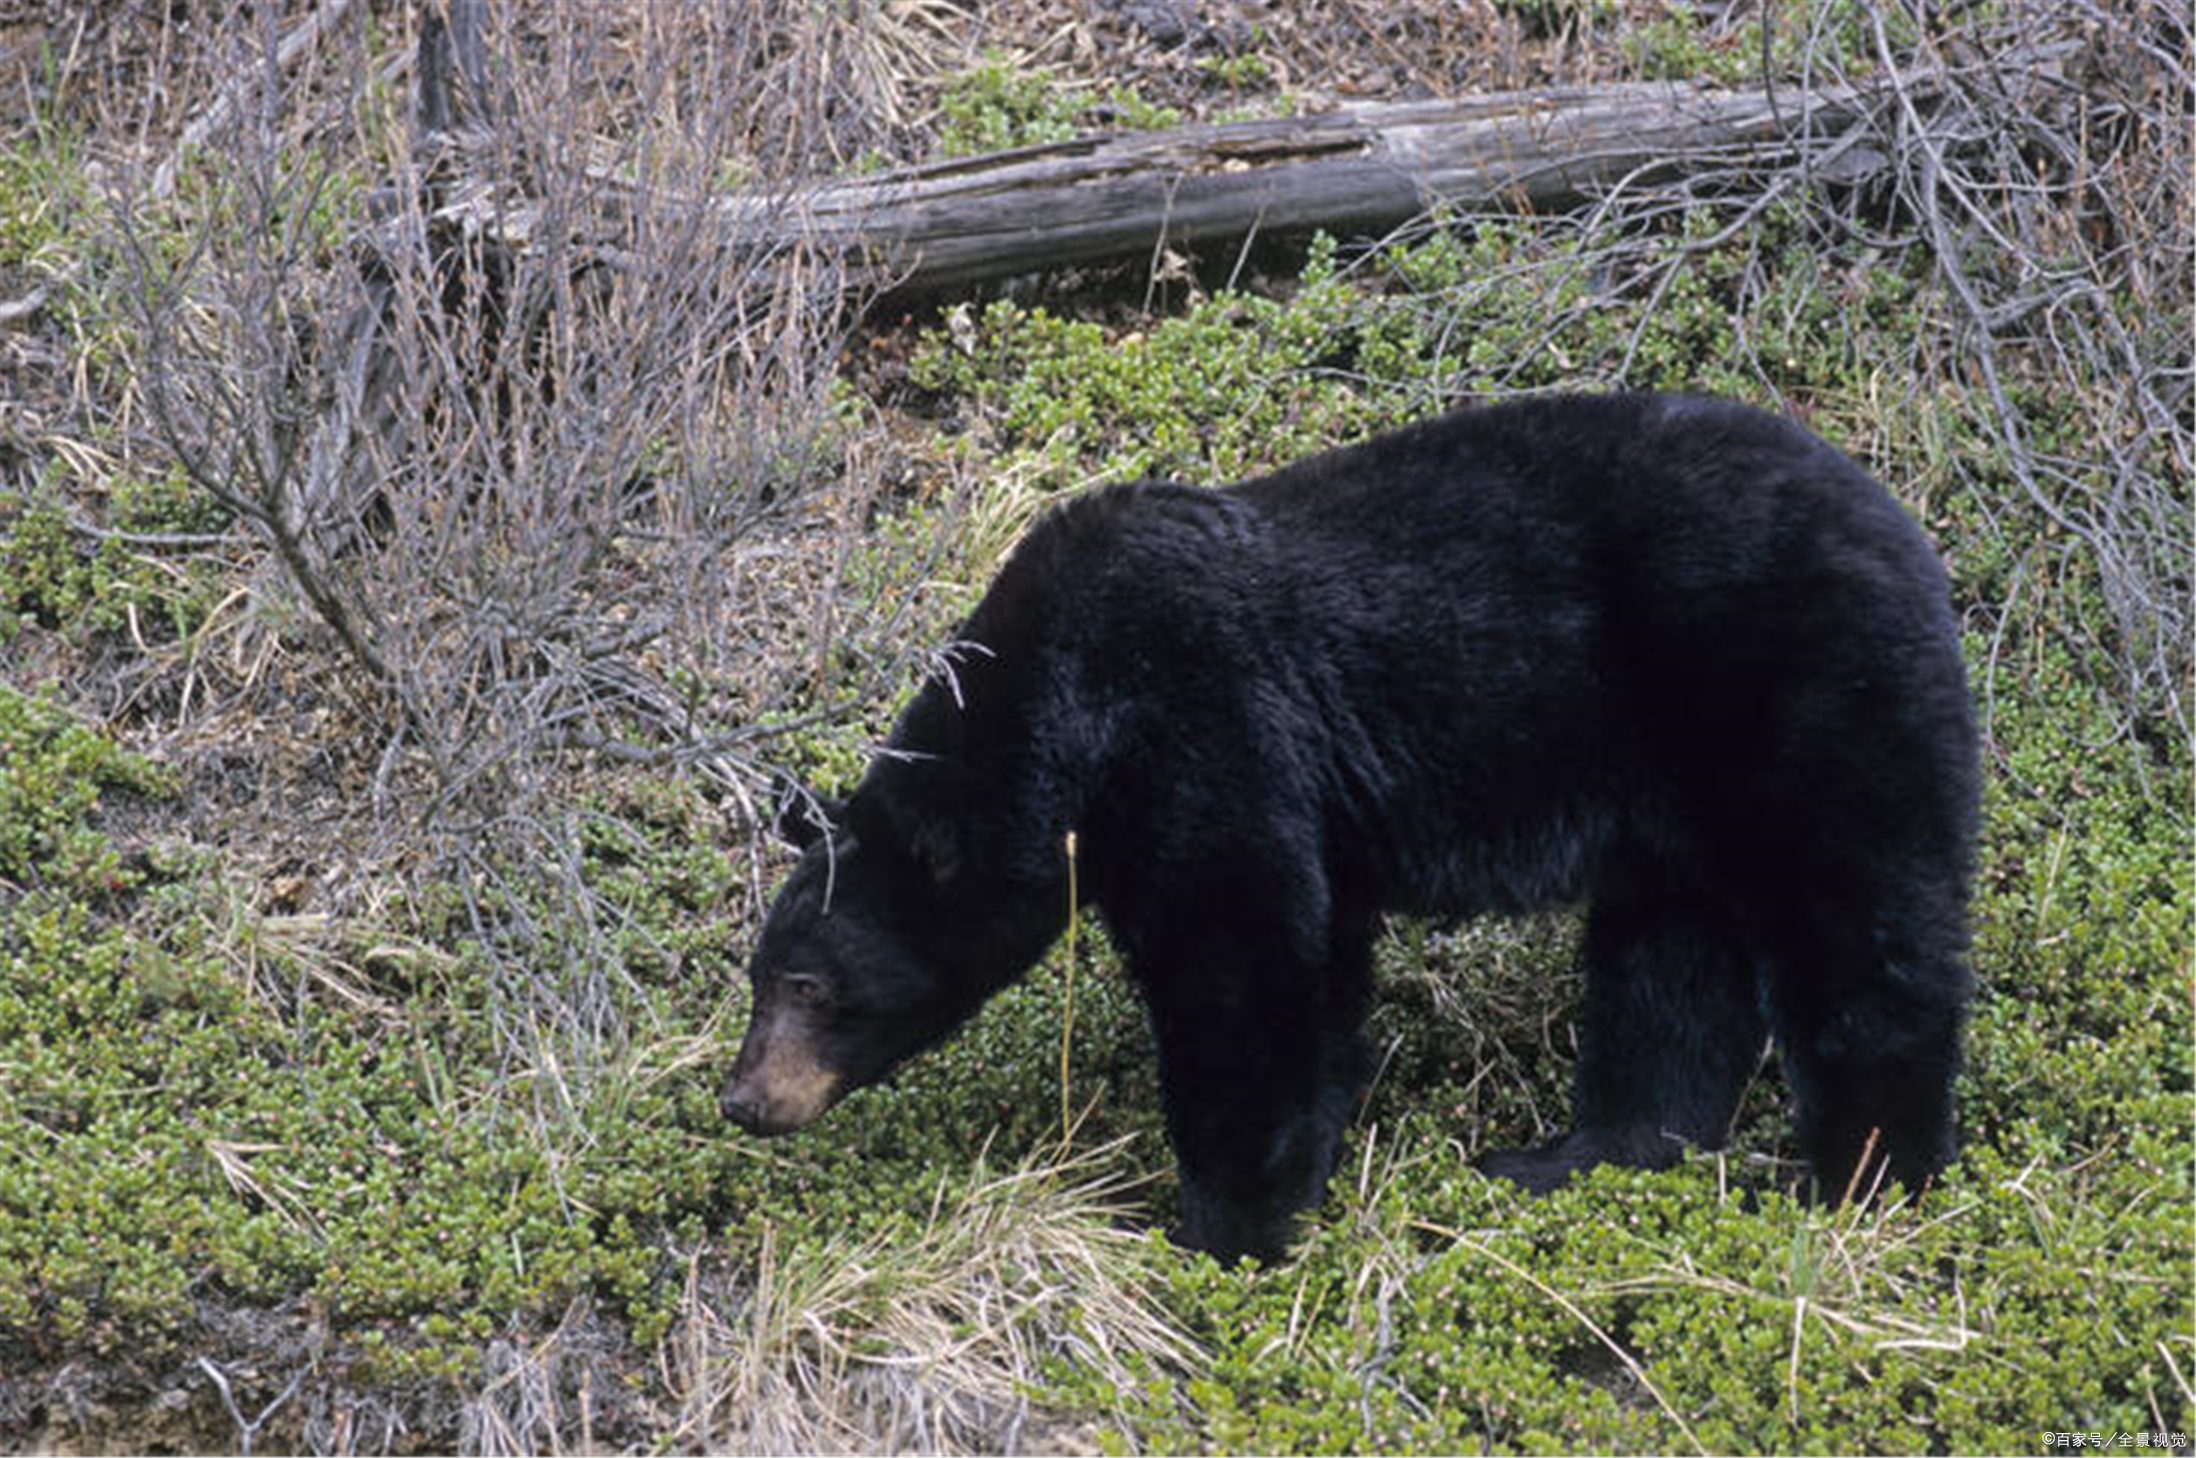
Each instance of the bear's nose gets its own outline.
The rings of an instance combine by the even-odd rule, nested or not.
[[[744,1087],[736,1085],[726,1090],[720,1101],[721,1110],[725,1117],[749,1133],[765,1133],[763,1112],[760,1102]]]

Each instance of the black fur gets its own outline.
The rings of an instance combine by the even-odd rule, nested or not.
[[[1063,925],[1064,834],[1079,832],[1082,897],[1102,911],[1148,1003],[1183,1190],[1183,1239],[1225,1255],[1284,1249],[1292,1214],[1318,1202],[1368,1069],[1359,1034],[1380,914],[1504,912],[1585,900],[1588,991],[1572,1134],[1544,1148],[1489,1157],[1485,1167],[1541,1190],[1600,1160],[1654,1166],[1722,1138],[1767,1031],[1782,1051],[1806,1154],[1831,1193],[1844,1189],[1872,1135],[1890,1174],[1916,1189],[1952,1155],[1950,1099],[1967,996],[1965,907],[1979,792],[1974,730],[1944,575],[1928,542],[1889,495],[1843,455],[1788,422],[1730,403],[1687,397],[1555,397],[1462,411],[1221,491],[1151,481],[1093,492],[1046,515],[1015,551],[845,807],[843,834],[807,852],[767,923],[752,971],[760,1010],[789,971],[823,972],[834,986],[815,1046],[851,1088],[939,1038],[1038,958]],[[754,1128],[788,1122],[767,1117],[751,1035],[726,1106]]]

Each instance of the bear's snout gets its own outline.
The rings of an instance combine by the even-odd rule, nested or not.
[[[721,1111],[727,1119],[748,1133],[766,1137],[788,1131],[769,1119],[758,1093],[743,1081],[735,1081],[727,1086],[720,1100]]]
[[[774,1092],[752,1080],[735,1078],[720,1098],[720,1109],[727,1119],[748,1133],[767,1138],[793,1132],[814,1119],[835,1100],[834,1081],[825,1074],[785,1092]]]
[[[765,1014],[750,1028],[719,1104],[724,1117],[748,1132],[766,1137],[792,1132],[810,1122],[836,1101],[845,1088],[843,1078],[817,1058],[810,1029],[778,1008]]]

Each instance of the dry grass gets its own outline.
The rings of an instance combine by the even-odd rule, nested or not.
[[[753,1271],[735,1275],[704,1254],[693,1256],[679,1324],[663,1347],[664,1385],[678,1400],[671,1441],[688,1449],[758,1453],[984,1452],[1022,1450],[1055,1416],[1032,1406],[1028,1393],[1048,1360],[1061,1357],[1119,1387],[1132,1389],[1152,1363],[1181,1370],[1199,1360],[1195,1343],[1172,1325],[1153,1295],[1148,1244],[1119,1225],[1128,1184],[1110,1168],[1117,1144],[1052,1164],[1035,1159],[938,1204],[920,1230],[889,1228],[858,1242],[811,1245],[768,1238]]]
[[[1613,1294],[1692,1288],[1790,1306],[1795,1367],[1807,1322],[1821,1322],[1866,1340],[1876,1349],[1928,1347],[1957,1352],[1977,1337],[1962,1306],[1932,1318],[1917,1318],[1911,1254],[1933,1227],[1955,1226],[1975,1208],[1975,1201],[1923,1210],[1910,1196],[1802,1212],[1797,1222],[1788,1262],[1782,1267],[1731,1274],[1703,1270],[1685,1250],[1667,1250],[1652,1273],[1618,1280],[1603,1288]]]

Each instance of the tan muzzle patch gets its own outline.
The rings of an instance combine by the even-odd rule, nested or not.
[[[790,1132],[812,1121],[834,1103],[842,1091],[840,1074],[819,1062],[802,1019],[781,1012],[750,1028],[723,1101],[727,1114],[751,1132],[768,1135]]]

